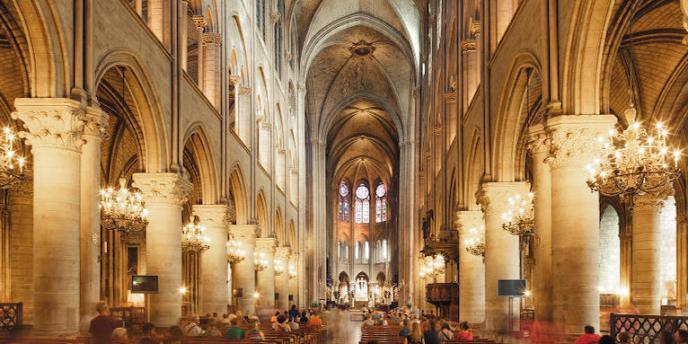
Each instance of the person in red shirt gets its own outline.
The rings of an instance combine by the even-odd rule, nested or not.
[[[90,321],[89,332],[92,339],[92,343],[97,344],[111,344],[112,340],[112,333],[114,329],[121,326],[121,323],[112,318],[108,306],[103,302],[99,302],[96,306],[97,316]]]
[[[463,341],[472,341],[474,336],[473,337],[473,333],[471,330],[469,323],[465,321],[464,321],[459,324],[459,326],[460,330],[454,338]]]
[[[593,326],[588,325],[584,327],[584,334],[576,339],[574,343],[575,344],[596,344],[600,341],[600,336],[596,334],[595,335],[595,330]]]

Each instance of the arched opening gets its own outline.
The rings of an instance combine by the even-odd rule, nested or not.
[[[600,219],[600,251],[600,292],[613,294],[621,292],[621,245],[619,236],[620,234],[620,220],[619,215],[613,206],[607,204],[602,213]]]

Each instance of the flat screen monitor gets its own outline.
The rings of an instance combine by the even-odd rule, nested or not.
[[[131,293],[158,293],[158,276],[144,275],[133,275],[131,281]]]
[[[524,296],[527,289],[526,280],[519,279],[515,280],[498,280],[498,296],[503,297],[519,297]]]

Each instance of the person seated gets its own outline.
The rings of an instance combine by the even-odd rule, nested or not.
[[[94,343],[110,344],[112,340],[112,336],[113,330],[121,325],[121,322],[111,317],[109,308],[105,302],[98,302],[96,306],[97,316],[91,320],[89,327],[89,332]]]
[[[673,335],[673,339],[675,343],[680,344],[688,343],[688,330],[683,329],[679,329],[675,331]]]
[[[453,340],[454,336],[453,332],[450,328],[449,323],[445,322],[443,322],[441,326],[441,330],[438,334],[439,336],[441,341],[444,342]]]
[[[230,327],[226,332],[224,335],[224,338],[231,339],[243,339],[244,337],[244,331],[239,327],[239,323],[238,318],[235,318],[231,320]]]
[[[273,316],[272,315],[270,321],[273,325],[274,324],[277,322],[277,319],[280,314],[280,312],[276,312]]]
[[[363,322],[362,323],[362,327],[373,326],[375,323],[370,316],[366,316]]]
[[[303,311],[300,318],[300,324],[308,324],[309,320],[308,316],[306,311]]]
[[[318,314],[316,313],[315,313],[311,315],[311,316],[308,320],[308,325],[311,326],[322,326],[322,321]]]
[[[296,306],[297,305],[292,305],[291,310],[290,308],[289,314],[290,320],[292,320],[296,318],[299,314],[299,312]]]
[[[158,335],[155,329],[155,326],[151,323],[145,323],[142,327],[143,334],[138,343],[141,344],[158,344],[162,342],[162,336]]]
[[[602,335],[598,343],[599,344],[616,344],[616,343],[613,337],[609,335],[604,335],[603,337]]]
[[[291,328],[287,322],[287,318],[286,316],[281,314],[277,317],[277,321],[273,328],[273,329],[278,330],[282,332],[291,332]]]
[[[300,320],[298,316],[296,317],[291,319],[288,323],[292,331],[293,330],[298,330],[300,329],[299,320]]]
[[[205,330],[204,335],[204,336],[217,337],[221,337],[222,333],[219,328],[218,328],[216,319],[212,318],[208,319],[208,324]]]
[[[246,339],[248,339],[256,341],[263,341],[265,340],[265,336],[263,332],[261,331],[260,326],[260,322],[255,322],[252,329],[247,332],[246,335]]]
[[[113,330],[111,338],[111,343],[114,344],[127,344],[128,342],[128,336],[127,329],[122,327],[118,327]]]
[[[456,337],[456,339],[463,341],[472,341],[474,336],[473,335],[472,331],[468,322],[464,321],[459,324],[459,331]]]
[[[167,344],[181,344],[182,336],[183,338],[183,333],[180,327],[178,326],[173,326],[171,327],[170,328],[170,334],[165,342]]]
[[[600,336],[596,334],[595,335],[595,330],[593,326],[587,325],[584,328],[584,334],[580,336],[575,340],[574,344],[596,344],[599,342]]]
[[[410,333],[409,323],[408,320],[404,319],[403,321],[402,319],[402,327],[398,333],[398,336],[406,338]]]
[[[204,332],[199,325],[200,321],[199,317],[194,317],[191,321],[186,324],[182,329],[185,336],[194,337],[201,336]]]
[[[630,334],[627,332],[620,332],[617,336],[617,338],[616,339],[619,344],[628,344],[632,343],[632,339]]]

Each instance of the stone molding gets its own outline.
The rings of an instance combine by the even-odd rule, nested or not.
[[[239,88],[239,95],[250,95],[252,92],[252,88],[243,86],[242,86],[240,87]]]
[[[228,205],[193,205],[192,210],[194,215],[199,216],[201,223],[207,227],[219,227],[225,229],[227,225],[228,219]]]
[[[524,194],[528,192],[530,188],[528,182],[488,182],[483,184],[481,188],[476,195],[477,203],[486,214],[489,211],[495,211],[500,213],[508,207],[507,197],[516,194]]]
[[[194,23],[194,24],[198,30],[202,30],[207,24],[207,22],[204,17],[205,16],[199,15],[194,15],[193,17],[192,15],[192,20]]]
[[[213,32],[202,33],[202,43],[205,45],[212,44],[221,45],[222,41],[222,37],[221,34]]]
[[[28,131],[19,132],[19,137],[26,139],[26,143],[34,147],[49,147],[79,151],[84,142],[82,136],[86,119],[85,111],[79,102],[65,98],[18,98],[15,102],[16,111],[11,114],[11,118],[20,120]]]
[[[132,176],[134,181],[133,186],[141,190],[146,203],[167,203],[177,205],[181,205],[186,202],[188,197],[192,190],[192,183],[185,178],[175,173],[136,173]]]
[[[649,208],[653,208],[657,207],[661,211],[667,198],[673,194],[673,189],[667,188],[668,189],[658,194],[649,194],[635,195],[633,198],[633,207],[638,209],[642,208],[646,209]]]
[[[528,130],[527,139],[527,148],[530,153],[534,156],[542,154],[547,154],[551,151],[550,143],[550,139],[547,133],[543,124],[536,124],[531,126]]]
[[[471,53],[476,51],[477,49],[477,44],[475,40],[466,40],[461,43],[461,51],[465,53]]]
[[[597,141],[598,137],[606,136],[609,130],[614,128],[617,119],[612,115],[563,115],[547,119],[546,128],[551,145],[552,158],[550,164],[552,169],[563,167],[582,167],[594,159],[601,150],[600,143]]]
[[[273,255],[275,254],[276,242],[276,238],[257,238],[256,241],[256,251],[260,253],[265,253],[269,255]]]

